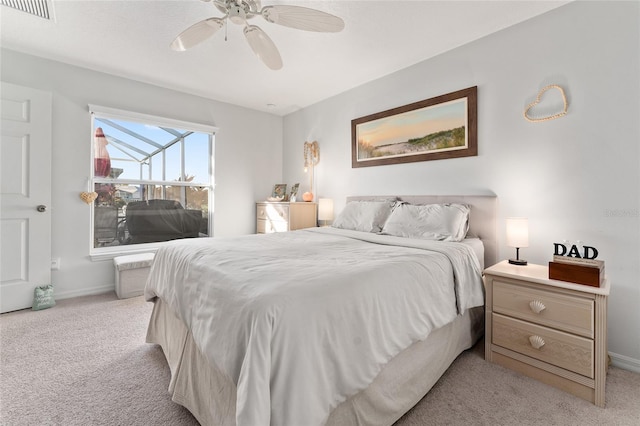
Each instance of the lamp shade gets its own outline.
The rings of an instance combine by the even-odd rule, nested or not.
[[[528,224],[528,219],[520,217],[511,217],[506,219],[506,237],[508,246],[517,248],[528,247],[529,243]]]
[[[326,221],[333,220],[334,214],[334,207],[332,199],[324,198],[318,198],[318,219],[322,221]]]

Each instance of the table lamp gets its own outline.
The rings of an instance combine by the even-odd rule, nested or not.
[[[334,219],[334,208],[332,199],[324,198],[320,198],[318,201],[318,217],[319,221],[324,222],[324,226],[328,226],[326,222]]]
[[[511,217],[506,219],[506,237],[508,246],[516,248],[516,259],[509,259],[509,264],[520,265],[527,265],[527,261],[519,258],[519,249],[523,247],[528,247],[529,242],[528,239],[528,219],[520,217]]]

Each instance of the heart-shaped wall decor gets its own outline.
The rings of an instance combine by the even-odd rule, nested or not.
[[[98,195],[97,192],[80,192],[80,197],[86,204],[90,204],[94,202]]]
[[[536,98],[534,102],[530,103],[525,109],[524,113],[524,117],[527,121],[532,122],[537,122],[546,121],[558,118],[566,115],[568,108],[568,103],[564,91],[561,86],[553,84],[555,85],[549,85],[541,89]],[[558,113],[541,117],[533,117],[531,114],[532,110],[536,105],[540,104],[543,94],[550,89],[555,89],[559,91],[561,95],[563,103],[563,110]]]

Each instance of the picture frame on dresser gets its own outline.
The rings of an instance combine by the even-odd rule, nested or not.
[[[271,196],[274,198],[284,199],[284,198],[286,194],[287,184],[275,184]]]
[[[295,183],[291,188],[289,199],[290,202],[296,202],[297,200],[297,195],[299,187],[299,183]]]

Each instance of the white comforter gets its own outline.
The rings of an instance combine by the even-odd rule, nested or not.
[[[416,341],[424,339],[431,331],[448,323],[465,310],[484,303],[479,263],[472,250],[463,244],[414,240],[327,228],[316,228],[302,231],[231,238],[194,239],[175,241],[158,250],[145,290],[146,300],[161,297],[190,329],[197,345],[210,362],[215,363],[237,386],[236,419],[239,426],[276,425],[281,426],[321,425],[339,403],[368,386],[390,359]]]

